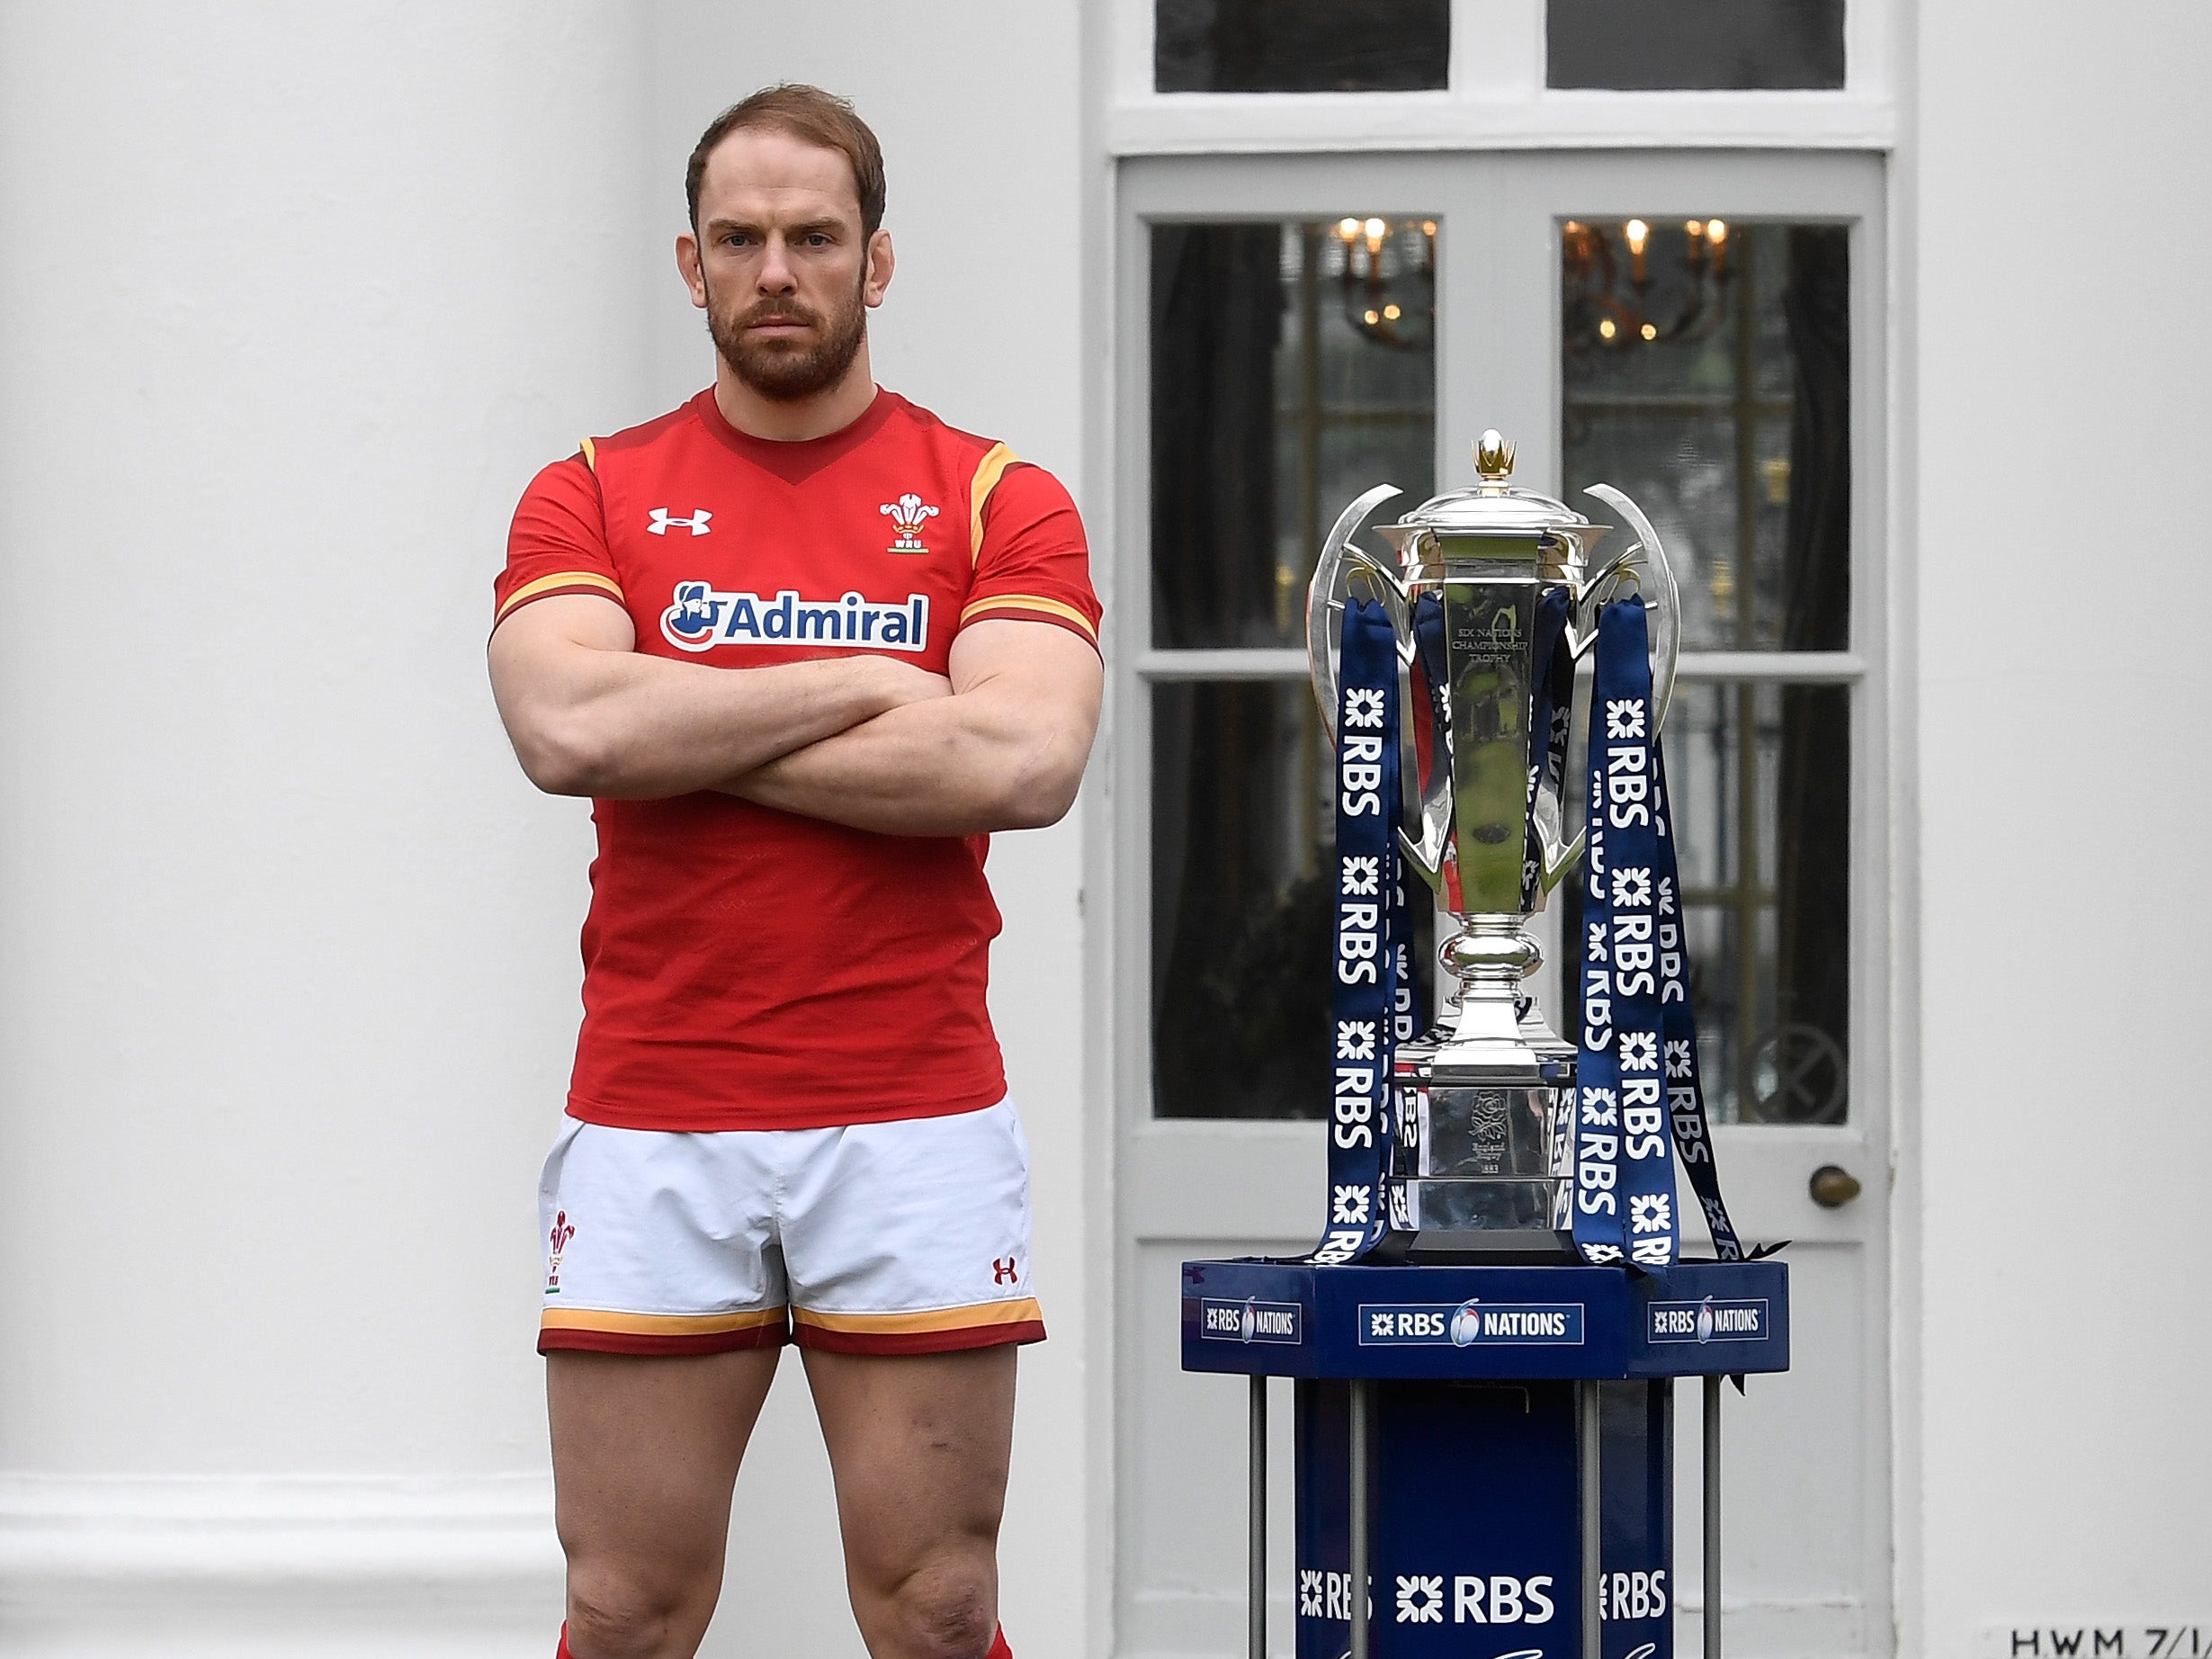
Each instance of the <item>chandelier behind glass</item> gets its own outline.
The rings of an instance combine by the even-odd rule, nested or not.
[[[1354,329],[1379,344],[1402,350],[1428,350],[1434,332],[1437,221],[1430,220],[1391,221],[1379,217],[1346,217],[1330,229],[1342,248],[1342,264],[1338,274],[1342,315]]]
[[[1712,334],[1729,311],[1731,227],[1724,219],[1689,220],[1678,230],[1653,228],[1646,220],[1631,218],[1615,228],[1572,220],[1562,225],[1563,336],[1569,352],[1622,351],[1661,343],[1694,343]]]

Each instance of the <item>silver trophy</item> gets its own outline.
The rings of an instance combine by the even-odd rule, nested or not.
[[[1625,494],[1602,484],[1586,492],[1610,506],[1638,537],[1625,552],[1599,560],[1594,549],[1608,529],[1551,498],[1512,483],[1513,446],[1491,430],[1475,445],[1476,485],[1437,497],[1379,532],[1397,555],[1385,561],[1351,543],[1368,515],[1399,490],[1380,485],[1348,506],[1325,541],[1309,593],[1307,653],[1326,728],[1334,732],[1343,605],[1348,594],[1381,601],[1396,631],[1400,664],[1401,847],[1460,930],[1440,946],[1439,959],[1455,981],[1438,1040],[1401,1045],[1394,1068],[1400,1122],[1387,1177],[1391,1223],[1425,1259],[1543,1260],[1571,1253],[1576,1051],[1550,1028],[1522,985],[1543,962],[1528,923],[1581,856],[1585,837],[1565,839],[1561,784],[1531,768],[1536,605],[1544,591],[1563,586],[1571,605],[1563,646],[1580,659],[1594,642],[1599,607],[1633,588],[1646,601],[1652,652],[1654,719],[1663,724],[1679,653],[1679,608],[1676,584],[1657,534]],[[1411,681],[1415,605],[1432,593],[1442,605],[1442,695],[1417,705]],[[1524,858],[1532,816],[1537,856],[1533,906],[1525,896]]]

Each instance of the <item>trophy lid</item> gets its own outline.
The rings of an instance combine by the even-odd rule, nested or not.
[[[1475,486],[1441,494],[1406,514],[1400,523],[1384,529],[1407,534],[1418,530],[1478,534],[1520,534],[1590,527],[1591,520],[1553,497],[1510,482],[1515,446],[1495,430],[1486,430],[1474,446]]]

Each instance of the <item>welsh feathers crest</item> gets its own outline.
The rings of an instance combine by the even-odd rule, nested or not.
[[[918,493],[907,492],[900,496],[896,502],[882,505],[880,512],[891,519],[896,534],[887,552],[904,554],[925,553],[928,551],[919,534],[927,520],[939,515],[939,507],[924,504]]]

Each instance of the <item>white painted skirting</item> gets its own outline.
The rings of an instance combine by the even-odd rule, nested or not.
[[[32,1659],[195,1659],[201,1655],[462,1655],[545,1659],[560,1609],[561,1562],[552,1527],[550,1482],[543,1476],[436,1478],[74,1477],[0,1475],[0,1652]]]

